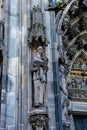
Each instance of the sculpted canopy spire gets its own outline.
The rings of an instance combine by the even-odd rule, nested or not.
[[[34,6],[32,10],[32,28],[29,30],[28,35],[28,41],[30,46],[37,46],[35,47],[40,46],[46,46],[48,42],[47,41],[46,33],[46,29],[44,25],[43,18],[43,14],[41,8],[40,9],[39,5],[35,6]]]

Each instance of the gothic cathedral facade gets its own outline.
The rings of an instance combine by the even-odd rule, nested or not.
[[[0,0],[0,130],[87,130],[87,1],[85,0]]]

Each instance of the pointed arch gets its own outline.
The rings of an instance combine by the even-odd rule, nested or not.
[[[71,6],[76,0],[71,0],[71,1],[65,8],[62,14],[58,24],[58,36],[61,32],[61,27],[63,23],[63,21],[65,17]]]
[[[69,74],[69,78],[67,82],[68,88],[68,93],[69,91],[71,101],[83,102],[87,102],[87,52],[83,50],[79,50],[81,51],[77,52],[73,59],[70,69]]]
[[[84,50],[82,49],[76,53],[72,61],[71,62],[71,63],[69,67],[69,72],[67,78],[67,82],[68,82],[70,77],[70,73],[72,69],[72,67],[77,58],[82,54],[85,55],[83,56],[87,58],[87,52]]]
[[[81,49],[83,50],[78,51],[75,55],[71,63],[70,68],[70,72],[75,61],[79,56],[79,55],[83,54],[83,55],[87,56],[87,52],[84,51],[86,50]]]

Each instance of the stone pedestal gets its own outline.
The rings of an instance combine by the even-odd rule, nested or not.
[[[35,130],[43,130],[44,127],[46,127],[49,121],[48,113],[46,109],[47,108],[34,108],[30,111],[29,116],[29,122],[32,126],[32,127],[37,129]]]

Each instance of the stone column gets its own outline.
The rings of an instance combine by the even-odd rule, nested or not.
[[[58,59],[57,44],[56,39],[57,41],[56,34],[55,19],[55,13],[52,9],[52,11],[50,11],[50,15],[51,27],[51,35],[52,49],[52,54],[53,68],[53,74],[54,80],[53,78],[54,82],[54,88],[55,102],[55,110],[56,116],[55,114],[56,124],[56,129],[61,130],[63,130],[62,124],[62,120],[61,113],[62,113],[61,108],[61,104],[60,106],[61,102],[61,97],[59,85],[59,75],[57,74],[59,74]]]
[[[1,51],[4,51],[3,56],[3,66],[2,79],[1,93],[1,114],[0,112],[1,116],[1,123],[0,121],[1,125],[0,127],[3,128],[5,127],[6,119],[5,114],[6,110],[5,112],[6,108],[6,77],[7,79],[6,74],[7,70],[5,69],[7,68],[6,66],[7,64],[6,63],[7,59],[6,50],[5,48]]]
[[[20,65],[20,81],[19,79],[20,90],[19,88],[20,93],[19,98],[20,96],[19,106],[20,110],[18,111],[20,118],[19,116],[20,120],[19,118],[19,123],[21,127],[19,128],[23,130],[28,129],[28,115],[27,117],[28,109],[28,79],[29,81],[27,74],[28,76],[28,52],[27,37],[27,15],[28,11],[27,13],[28,8],[27,10],[28,1],[26,0],[20,0],[19,5],[20,5],[19,9],[20,13],[19,17],[19,21],[18,21],[20,25],[20,39],[19,43],[20,41],[19,49]]]
[[[19,65],[19,59],[18,55],[19,41],[18,42],[19,34],[19,29],[18,31],[19,26],[17,22],[18,18],[19,20],[18,4],[18,0],[13,0],[11,1],[7,0],[5,1],[7,6],[7,7],[5,11],[6,15],[5,13],[6,18],[5,16],[6,27],[5,38],[7,39],[6,44],[7,42],[7,58],[8,56],[7,61],[7,92],[6,96],[7,94],[6,111],[6,126],[8,129],[9,130],[16,130],[16,115],[17,103],[16,105],[18,98],[16,92],[18,91],[16,91],[18,87],[18,81],[19,77],[18,79],[19,67],[18,69]]]
[[[2,21],[4,16],[4,19],[5,17],[4,21],[3,21],[5,30],[4,31],[4,40],[2,48],[3,56],[3,69],[2,84],[2,97],[1,112],[1,120],[2,118],[1,122],[1,126],[3,130],[4,130],[4,129],[6,126],[6,96],[7,82],[7,50],[8,36],[8,22],[9,16],[8,12],[9,8],[9,4],[8,0],[6,0],[6,2],[5,0],[3,4],[2,2],[4,10],[3,13],[3,18],[2,16],[1,19]]]
[[[45,9],[49,6],[49,1],[47,0],[43,0],[44,5],[43,3],[44,13],[43,11],[44,15],[43,16],[44,22],[46,29],[47,39],[49,43],[47,47],[46,48],[46,54],[49,60],[48,65],[49,67],[47,75],[47,81],[48,79],[47,84],[47,91],[46,89],[47,93],[47,98],[46,103],[48,104],[49,118],[50,118],[49,123],[47,127],[47,130],[50,130],[48,129],[52,130],[52,129],[56,130],[58,128],[56,128],[55,113],[55,102],[54,87],[54,83],[53,70],[54,72],[53,67],[53,63],[54,59],[53,56],[54,50],[56,46],[56,44],[53,40],[54,38],[52,37],[56,36],[55,29],[55,25],[54,27],[55,23],[55,19],[54,15],[55,17],[54,13],[52,16],[50,11],[46,11],[44,10]],[[55,47],[52,46],[55,45]],[[56,54],[57,56],[57,53]]]

